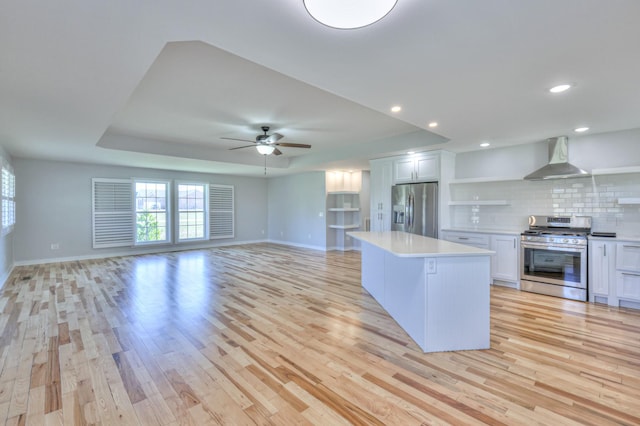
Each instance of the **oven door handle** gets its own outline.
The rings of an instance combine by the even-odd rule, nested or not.
[[[541,244],[521,243],[521,249],[539,249],[551,251],[566,251],[579,253],[586,252],[587,246],[569,246],[557,245]]]

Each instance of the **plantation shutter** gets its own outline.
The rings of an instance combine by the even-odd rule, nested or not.
[[[210,239],[234,238],[234,187],[227,185],[220,185],[210,184],[209,188],[210,194],[209,200],[210,230]]]
[[[133,191],[132,181],[128,179],[103,179],[93,178],[92,183],[92,211],[93,233],[93,248],[104,248],[111,247],[132,246],[134,242],[134,232]]]

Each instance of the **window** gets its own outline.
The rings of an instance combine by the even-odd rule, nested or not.
[[[3,233],[10,232],[15,224],[15,176],[10,168],[2,166],[2,173],[2,229]]]
[[[190,240],[207,239],[207,227],[208,203],[207,204],[208,185],[203,183],[178,183],[177,187],[178,221],[178,241]]]
[[[169,182],[147,181],[135,181],[135,188],[135,239],[136,244],[163,243],[170,242],[169,221],[169,212],[167,208],[167,201],[169,198]]]
[[[92,183],[92,204],[93,248],[124,247],[128,246],[187,242],[211,239],[234,238],[234,187],[229,185],[220,185],[197,182],[176,182],[174,188],[169,180],[93,178]],[[13,186],[12,173],[7,179],[3,168],[3,225],[5,220],[5,212],[13,212],[5,207],[5,182],[10,182]],[[15,218],[15,212],[8,213],[8,218]],[[13,194],[12,190],[6,192]]]
[[[226,185],[218,185],[210,184],[210,239],[234,238],[234,186]]]
[[[133,242],[133,207],[132,184],[131,179],[107,179],[93,178],[92,183],[92,211],[93,233],[93,248],[101,248],[131,246]]]

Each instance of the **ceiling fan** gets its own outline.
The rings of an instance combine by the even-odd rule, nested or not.
[[[279,146],[283,147],[306,148],[311,148],[312,145],[295,143],[282,143],[277,142],[284,137],[283,135],[275,132],[270,135],[268,134],[269,126],[262,126],[261,128],[264,134],[256,136],[255,142],[250,140],[225,137],[221,137],[221,139],[238,141],[249,142],[253,144],[232,148],[229,149],[232,150],[241,149],[255,146],[258,152],[263,155],[269,155],[273,153],[275,155],[280,155],[283,153],[276,147]]]

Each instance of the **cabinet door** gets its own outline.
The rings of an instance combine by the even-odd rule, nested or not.
[[[414,181],[415,175],[415,162],[413,158],[407,158],[409,159],[395,160],[394,163],[394,182],[397,183],[411,182]]]
[[[617,287],[617,294],[618,298],[636,301],[640,301],[640,273],[627,272],[621,271],[617,271],[616,275]]]
[[[616,267],[620,270],[625,270],[629,271],[640,272],[640,243],[617,243],[617,251],[616,255],[617,263]]]
[[[601,241],[592,241],[589,252],[589,289],[592,296],[599,296],[610,297],[610,275],[613,269],[612,261],[614,256],[612,244]],[[593,297],[590,297],[593,303]]]
[[[432,180],[439,180],[439,157],[434,155],[429,156],[421,157],[415,159],[414,166],[417,180],[421,181]]]
[[[392,173],[393,167],[392,161],[386,160],[375,160],[371,162],[371,185],[370,189],[371,197],[371,218],[370,223],[371,227],[371,231],[389,231],[391,227],[391,189],[393,182],[393,177]]]
[[[490,245],[490,241],[489,236],[485,234],[475,233],[460,232],[442,231],[441,238],[448,241],[471,246],[484,249],[489,249]]]
[[[493,235],[491,238],[491,249],[496,252],[492,258],[492,278],[512,282],[517,282],[518,278],[518,237],[509,235]]]

